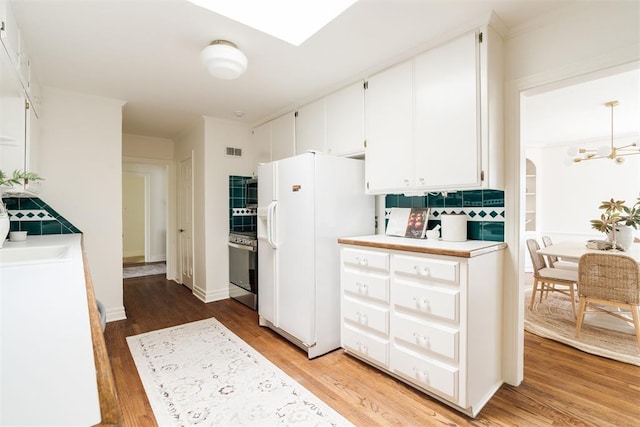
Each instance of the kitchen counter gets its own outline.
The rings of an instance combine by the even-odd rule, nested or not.
[[[469,240],[462,242],[448,242],[440,240],[430,239],[417,239],[383,235],[370,235],[366,236],[346,237],[337,239],[339,244],[343,244],[385,249],[440,255],[453,256],[465,258],[470,258],[506,248],[506,243],[500,242]]]
[[[1,388],[0,425],[94,425],[102,422],[94,348],[95,343],[88,301],[95,301],[92,288],[87,287],[81,234],[65,235],[29,236],[24,242],[5,242],[0,251],[1,356],[0,363]]]

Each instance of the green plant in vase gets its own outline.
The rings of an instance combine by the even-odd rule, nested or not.
[[[627,206],[625,200],[614,200],[613,198],[607,201],[603,201],[599,207],[603,211],[599,218],[591,220],[591,228],[610,235],[614,248],[617,248],[617,235],[621,230],[621,226],[626,226],[637,230],[640,225],[640,197],[638,197],[635,203],[631,206]],[[631,230],[629,229],[623,245],[627,249],[633,240],[633,235]]]
[[[18,170],[14,170],[11,175],[6,174],[4,171],[0,170],[0,187],[5,187],[9,188],[13,187],[17,185],[25,185],[31,182],[35,182],[40,181],[45,179],[36,174],[36,173]]]

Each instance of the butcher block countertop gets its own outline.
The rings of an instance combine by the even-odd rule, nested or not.
[[[452,256],[465,258],[469,258],[485,254],[491,252],[502,250],[507,247],[506,243],[501,242],[470,240],[463,242],[448,242],[440,240],[430,239],[418,239],[392,236],[382,235],[366,235],[368,236],[345,237],[337,239],[339,244],[394,250],[439,255]]]

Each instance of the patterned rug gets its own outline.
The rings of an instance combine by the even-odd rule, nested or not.
[[[163,263],[156,263],[138,266],[126,267],[123,268],[123,278],[127,278],[147,276],[153,275],[166,274],[166,263],[162,262]]]
[[[199,321],[126,338],[158,424],[162,426],[227,426],[231,425],[270,426],[280,425],[309,426],[336,426],[351,425],[347,420],[253,349],[214,318]]]
[[[525,294],[525,330],[540,336],[554,340],[569,345],[585,352],[627,363],[640,366],[640,353],[632,325],[607,315],[586,315],[581,331],[580,338],[575,338],[575,330],[576,322],[573,316],[569,298],[563,294],[552,293],[540,303],[537,298],[533,310],[529,310],[531,290],[527,290]]]

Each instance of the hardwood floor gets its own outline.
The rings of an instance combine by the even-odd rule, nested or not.
[[[107,323],[105,337],[126,425],[140,427],[157,425],[125,340],[128,336],[212,317],[216,318],[267,358],[357,426],[427,426],[431,425],[462,426],[547,426],[551,425],[616,426],[637,426],[640,422],[640,368],[587,354],[567,346],[525,333],[525,380],[518,388],[504,384],[476,418],[472,419],[427,396],[338,350],[310,361],[302,351],[270,330],[259,326],[256,313],[236,301],[228,300],[205,304],[195,298],[187,288],[158,276],[125,279],[124,302],[128,320]]]

